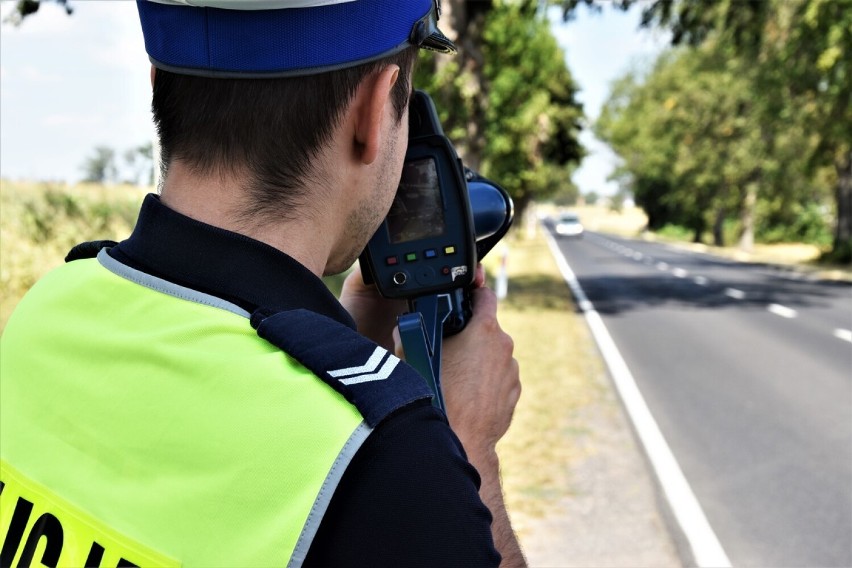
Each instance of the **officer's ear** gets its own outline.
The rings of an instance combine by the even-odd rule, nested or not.
[[[355,146],[358,153],[358,159],[367,166],[376,160],[383,142],[383,122],[393,117],[392,100],[390,95],[393,87],[399,77],[400,69],[397,65],[391,64],[365,78],[359,86],[351,107],[353,113]]]
[[[152,89],[154,86],[156,72],[156,68],[152,64],[150,71],[150,78]]]

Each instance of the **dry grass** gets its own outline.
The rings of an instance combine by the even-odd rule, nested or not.
[[[44,274],[61,264],[68,251],[77,243],[91,240],[110,239],[117,240],[125,238],[131,232],[145,190],[126,186],[113,187],[85,184],[71,186],[43,183],[23,183],[0,180],[0,331],[3,328],[14,307],[27,290]]]

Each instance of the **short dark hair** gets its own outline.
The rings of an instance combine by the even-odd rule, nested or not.
[[[354,67],[313,75],[289,78],[251,79],[211,78],[178,74],[158,69],[155,76],[152,101],[153,118],[159,134],[162,172],[166,172],[172,160],[178,159],[200,174],[247,174],[251,201],[243,215],[248,217],[274,215],[279,218],[291,216],[303,198],[303,184],[312,171],[310,161],[329,139],[362,80],[388,64],[397,64],[401,72],[390,96],[399,122],[402,118],[411,96],[410,74],[417,58],[417,48],[411,47],[386,58]]]

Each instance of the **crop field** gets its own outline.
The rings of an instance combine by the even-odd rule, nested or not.
[[[133,228],[139,207],[146,191],[132,186],[77,185],[72,187],[60,184],[12,182],[0,179],[0,330],[4,327],[13,308],[28,289],[46,272],[62,264],[64,257],[74,245],[84,241],[107,239],[117,240],[126,237]]]

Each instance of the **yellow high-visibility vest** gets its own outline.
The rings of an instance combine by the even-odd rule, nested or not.
[[[259,337],[249,323],[249,314],[233,304],[177,286],[121,265],[102,250],[98,258],[74,261],[55,270],[36,284],[9,318],[0,346],[0,565],[17,565],[28,558],[53,566],[245,566],[298,565],[303,560],[339,478],[372,427],[346,398],[278,347]]]

